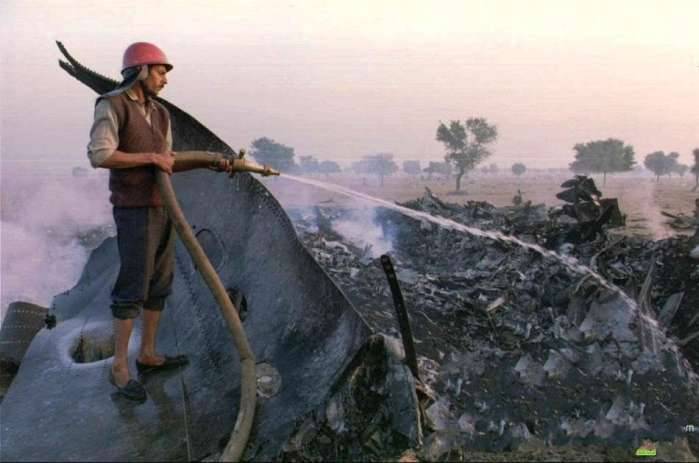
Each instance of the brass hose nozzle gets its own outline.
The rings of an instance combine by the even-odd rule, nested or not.
[[[246,159],[229,159],[229,173],[232,175],[238,172],[250,172],[259,174],[263,176],[280,175],[280,172],[265,165],[261,165]]]
[[[260,165],[253,161],[244,158],[246,154],[244,150],[240,150],[238,156],[233,158],[228,158],[228,170],[231,176],[238,172],[247,172],[256,173],[265,176],[280,175],[280,172],[266,165]]]

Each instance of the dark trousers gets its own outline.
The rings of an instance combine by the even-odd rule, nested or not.
[[[118,247],[121,265],[119,274],[112,292],[112,312],[114,317],[120,319],[129,319],[136,318],[142,309],[161,311],[164,307],[166,297],[171,293],[174,265],[174,229],[164,207],[121,208],[114,207],[113,214],[116,225]]]

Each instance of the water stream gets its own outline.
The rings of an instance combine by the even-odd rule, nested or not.
[[[426,220],[446,229],[456,230],[470,235],[502,242],[512,243],[547,257],[557,260],[572,272],[588,276],[605,288],[619,295],[622,299],[638,317],[642,331],[647,330],[650,334],[650,342],[644,342],[645,337],[641,335],[641,343],[644,350],[649,350],[655,354],[657,350],[657,338],[656,333],[660,333],[663,339],[665,336],[657,321],[652,315],[641,310],[635,300],[629,297],[622,289],[607,281],[604,277],[587,266],[580,263],[575,258],[561,255],[536,244],[525,242],[513,236],[505,235],[496,231],[488,231],[462,224],[446,218],[415,210],[378,198],[340,186],[323,182],[313,179],[283,174],[280,177],[364,201],[377,204],[381,206],[398,212],[406,216],[419,220]],[[677,346],[671,342],[670,347],[674,352],[678,352]]]

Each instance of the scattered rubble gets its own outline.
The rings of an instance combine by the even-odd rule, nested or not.
[[[699,362],[699,290],[695,290],[699,267],[688,255],[693,246],[689,238],[679,237],[657,242],[605,233],[608,228],[624,223],[615,200],[599,201],[601,194],[590,180],[579,177],[563,184],[563,199],[571,203],[560,208],[549,208],[519,199],[514,206],[497,208],[485,202],[469,201],[464,205],[447,204],[427,190],[424,196],[402,205],[486,230],[499,230],[574,258],[644,304],[633,305],[623,296],[606,288],[589,275],[574,274],[563,263],[514,245],[443,229],[430,222],[413,220],[391,210],[378,209],[376,222],[393,241],[392,257],[411,318],[423,394],[424,445],[417,454],[420,459],[437,460],[458,452],[514,452],[535,440],[548,449],[566,445],[626,448],[631,452],[646,438],[669,443],[686,436],[695,453],[699,450],[698,436],[681,434],[681,428],[699,414],[698,387],[695,371]],[[392,337],[400,336],[381,264],[366,247],[359,247],[333,230],[332,223],[352,215],[352,211],[331,207],[294,211],[290,213],[300,239],[376,331]]]
[[[699,226],[699,198],[695,200],[695,210],[693,216],[686,215],[681,213],[677,214],[673,214],[666,211],[661,211],[661,214],[671,219],[671,220],[665,222],[674,229],[680,231],[696,231]]]
[[[404,354],[398,340],[375,334],[355,359],[354,367],[347,372],[345,380],[323,408],[305,419],[297,428],[282,450],[282,459],[303,461],[380,460],[400,449],[420,447],[422,443],[422,430],[415,381],[409,369],[404,363]]]

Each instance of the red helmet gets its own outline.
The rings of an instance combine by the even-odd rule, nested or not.
[[[170,71],[173,67],[169,62],[163,51],[155,45],[147,42],[136,42],[129,46],[124,53],[123,60],[122,72],[126,69],[136,66],[145,65],[153,65],[158,64],[166,66],[167,70]]]

